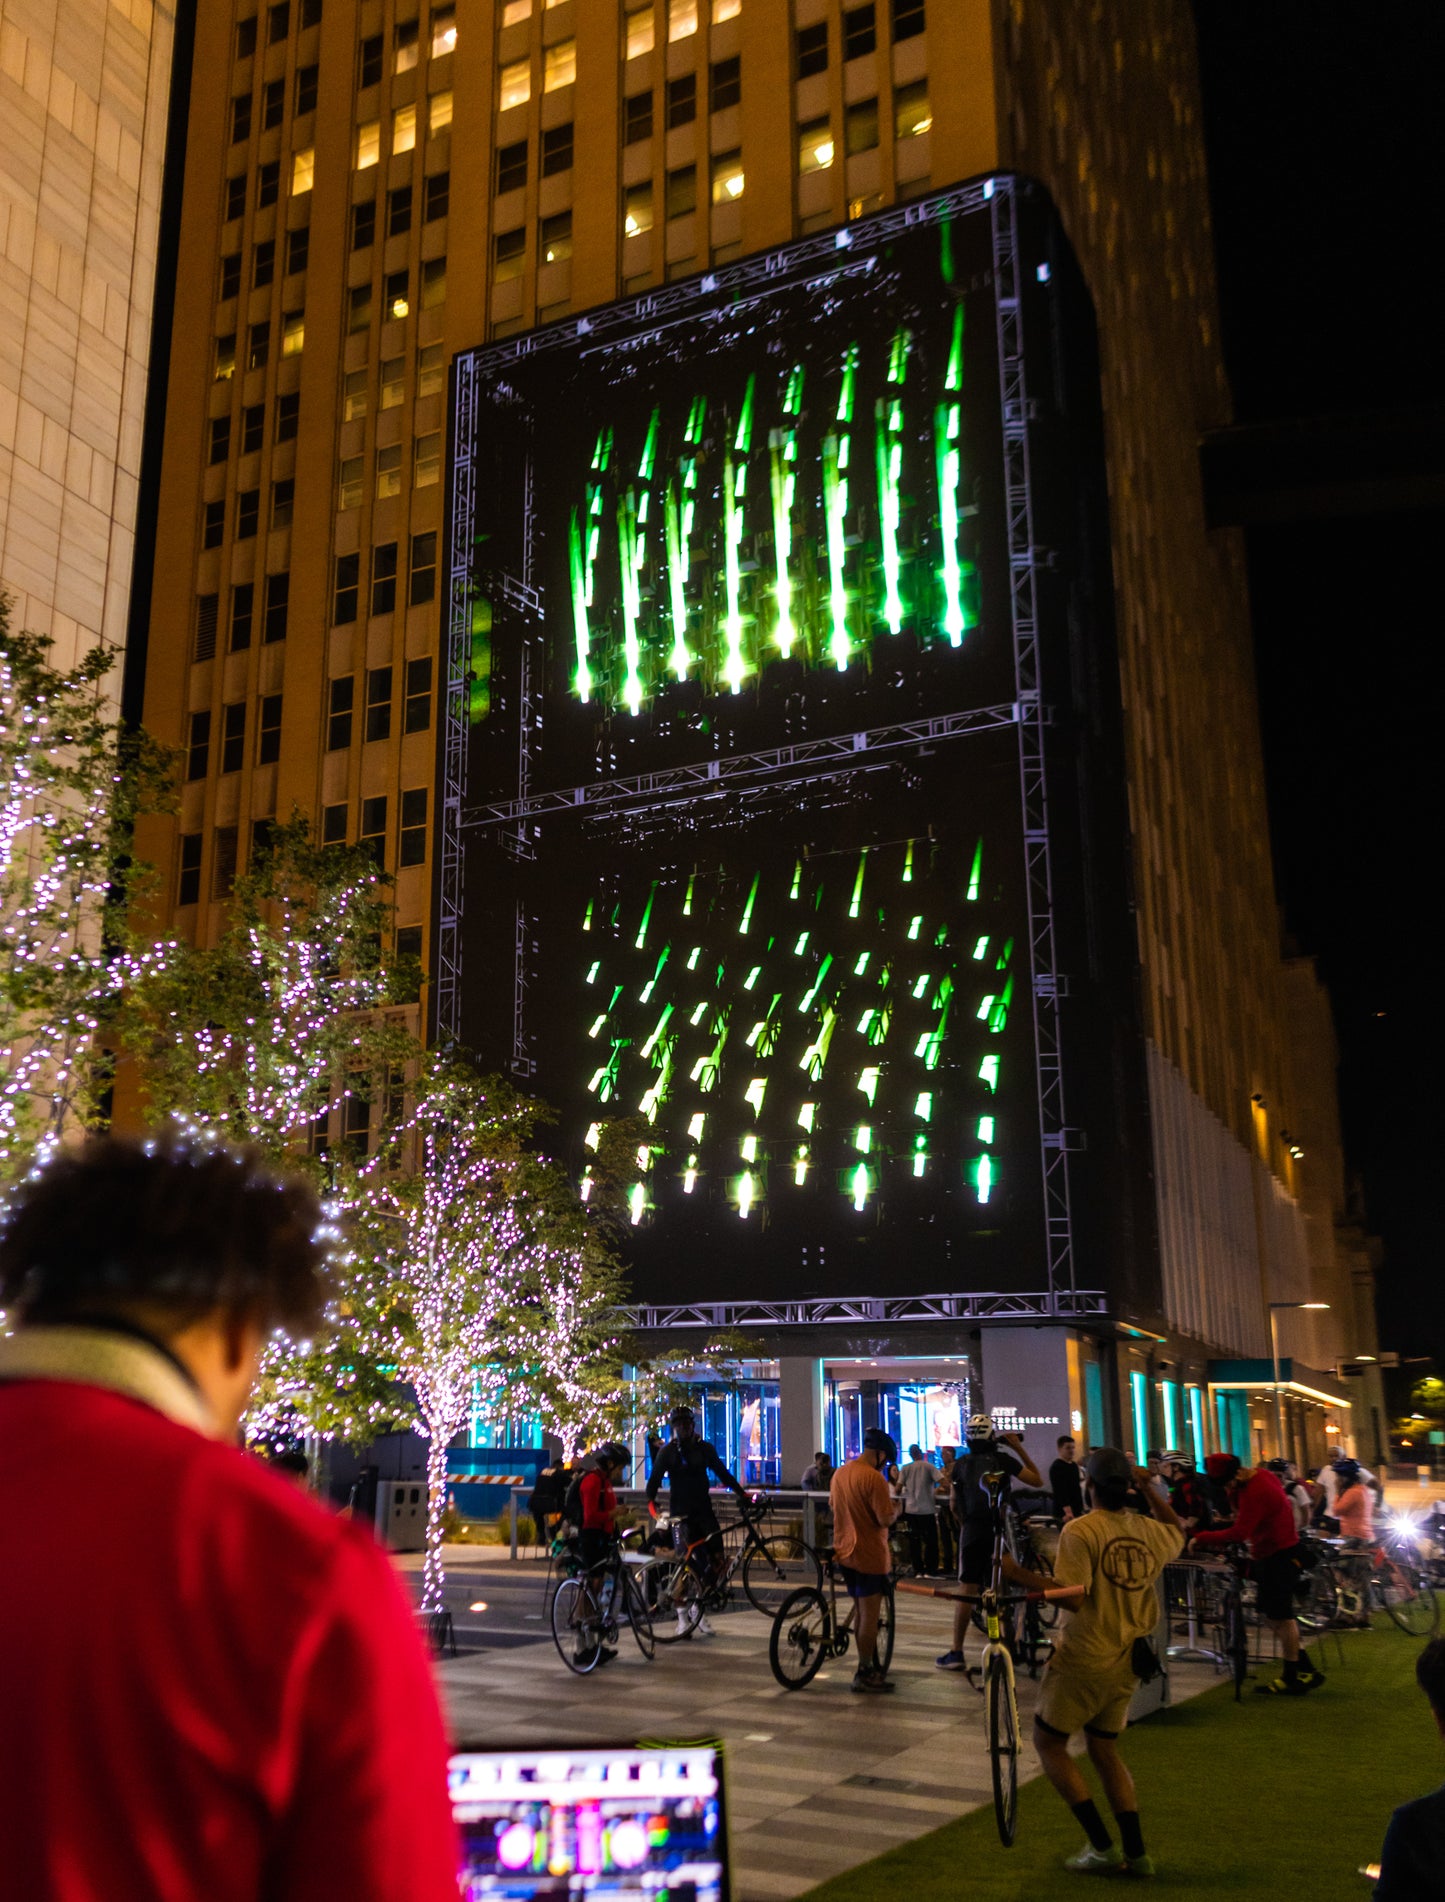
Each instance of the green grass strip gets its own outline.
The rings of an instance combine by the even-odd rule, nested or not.
[[[1423,1644],[1384,1624],[1372,1631],[1343,1635],[1344,1665],[1333,1641],[1309,1647],[1329,1681],[1304,1699],[1262,1699],[1247,1682],[1239,1707],[1227,1682],[1128,1730],[1121,1749],[1136,1778],[1146,1845],[1160,1873],[1152,1889],[1202,1897],[1308,1897],[1308,1902],[1365,1902],[1371,1887],[1356,1871],[1377,1858],[1392,1809],[1436,1787],[1445,1777],[1445,1757],[1425,1700],[1414,1683],[1414,1661]],[[991,1804],[809,1891],[806,1902],[874,1902],[887,1895],[920,1902],[1048,1901],[1101,1886],[1101,1879],[1072,1876],[1062,1869],[1062,1859],[1083,1846],[1083,1835],[1042,1775],[1021,1788],[1016,1843],[1008,1850],[999,1843]],[[982,1751],[970,1764],[971,1777],[987,1773]],[[1260,1665],[1256,1682],[1273,1672]]]

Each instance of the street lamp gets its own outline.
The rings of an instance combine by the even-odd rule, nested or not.
[[[1283,1451],[1285,1442],[1280,1375],[1280,1366],[1276,1315],[1279,1310],[1328,1310],[1330,1303],[1315,1301],[1279,1301],[1268,1303],[1271,1335],[1273,1383],[1276,1419],[1277,1440],[1280,1448],[1280,1457],[1285,1457]]]

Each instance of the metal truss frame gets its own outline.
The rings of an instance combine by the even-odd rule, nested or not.
[[[642,1331],[747,1329],[761,1327],[805,1327],[842,1324],[971,1323],[1105,1318],[1109,1309],[1104,1291],[1068,1291],[1062,1298],[1052,1290],[1022,1293],[951,1293],[888,1297],[839,1297],[777,1302],[763,1300],[633,1307],[618,1310],[623,1321]]]

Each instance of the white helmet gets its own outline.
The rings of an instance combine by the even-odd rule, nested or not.
[[[965,1438],[970,1441],[981,1440],[992,1440],[995,1436],[994,1422],[988,1414],[979,1413],[970,1417],[967,1424]]]

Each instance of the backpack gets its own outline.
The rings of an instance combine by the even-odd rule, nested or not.
[[[581,1483],[585,1474],[593,1470],[591,1464],[583,1464],[572,1474],[563,1500],[562,1515],[564,1522],[575,1531],[580,1531],[585,1516],[581,1493]]]

